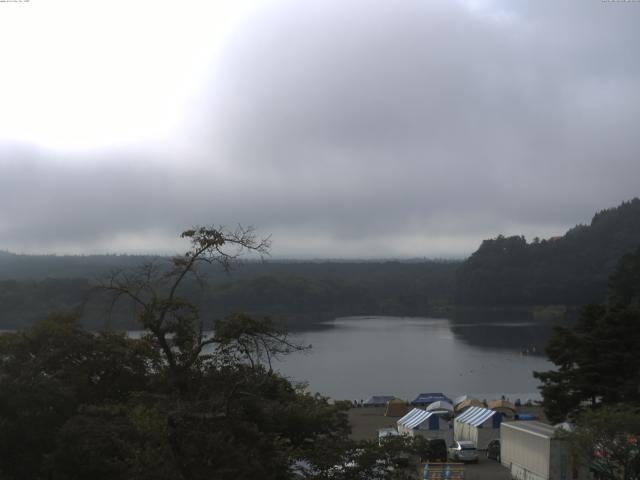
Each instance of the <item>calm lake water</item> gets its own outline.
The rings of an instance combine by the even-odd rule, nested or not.
[[[547,370],[553,367],[540,353],[549,335],[549,330],[534,323],[518,321],[510,322],[468,322],[429,318],[383,317],[341,317],[322,325],[321,329],[295,334],[294,339],[314,347],[307,353],[290,355],[277,364],[277,369],[286,376],[296,381],[308,381],[310,391],[316,391],[335,399],[365,399],[374,394],[388,394],[411,400],[420,392],[443,392],[451,397],[467,393],[490,399],[504,394],[512,399],[540,398],[537,389],[538,383],[532,376],[533,370]]]

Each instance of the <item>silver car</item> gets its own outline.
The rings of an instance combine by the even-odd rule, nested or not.
[[[478,455],[477,450],[474,443],[470,441],[454,441],[452,445],[451,444],[448,450],[450,460],[461,462],[478,462]]]

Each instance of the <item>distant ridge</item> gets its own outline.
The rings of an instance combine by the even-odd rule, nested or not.
[[[535,240],[528,244],[523,236],[501,237],[483,241],[479,248],[460,267],[457,272],[455,298],[457,304],[482,306],[491,305],[578,305],[606,299],[607,279],[621,256],[640,247],[640,199],[634,198],[616,207],[603,210],[595,214],[590,225],[578,225],[567,231],[565,235],[546,240]]]

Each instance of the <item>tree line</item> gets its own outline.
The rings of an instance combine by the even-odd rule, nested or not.
[[[568,436],[574,447],[574,454],[585,461],[597,478],[610,480],[639,478],[640,472],[640,349],[640,248],[622,257],[610,278],[607,301],[584,306],[575,326],[558,326],[545,352],[557,368],[544,372],[535,372],[534,376],[540,380],[545,413],[552,422],[573,421],[578,428]]]
[[[232,312],[248,312],[260,315],[269,315],[287,323],[290,328],[299,328],[338,316],[376,314],[425,316],[442,306],[451,304],[456,263],[445,261],[419,261],[413,262],[313,262],[262,263],[248,262],[238,267],[228,276],[208,267],[202,269],[210,278],[204,287],[194,279],[188,279],[183,286],[184,296],[213,318],[220,318]],[[116,264],[91,278],[0,279],[0,329],[20,328],[31,324],[51,311],[80,311],[86,326],[97,329],[107,326],[118,329],[136,329],[130,306],[123,304],[112,310],[109,299],[96,287],[100,278],[115,270],[135,267]],[[155,260],[149,257],[140,257],[138,263],[147,263]],[[162,265],[164,259],[154,259]]]
[[[596,214],[589,225],[579,225],[571,229],[564,236],[543,240],[535,239],[529,243],[521,236],[499,237],[483,241],[480,247],[458,268],[455,284],[455,302],[460,305],[582,305],[594,302],[601,302],[606,299],[608,278],[620,257],[640,246],[640,199],[636,198],[615,208],[604,210]]]
[[[465,261],[439,260],[387,261],[246,261],[230,275],[211,267],[203,268],[210,280],[203,290],[195,279],[184,283],[185,296],[202,310],[218,318],[235,311],[270,315],[283,321],[291,328],[302,328],[322,320],[349,315],[377,315],[416,316],[439,315],[453,307],[529,307],[549,305],[577,306],[605,300],[607,289],[607,279],[619,258],[640,245],[640,200],[636,198],[617,207],[596,213],[589,225],[578,225],[561,237],[528,242],[522,236],[498,237],[487,240]],[[71,256],[29,256],[0,252],[0,329],[23,328],[54,310],[73,310],[81,312],[84,324],[94,329],[108,326],[124,329],[136,328],[129,310],[125,304],[114,310],[109,309],[109,300],[95,290],[98,280],[111,272],[162,259],[152,257],[119,255]]]
[[[269,247],[249,230],[226,231],[213,228],[197,228],[183,232],[191,247],[184,255],[114,271],[102,280],[98,288],[116,304],[133,304],[138,325],[146,333],[137,340],[111,330],[88,332],[73,314],[55,314],[27,329],[0,335],[0,480],[44,479],[51,480],[158,480],[241,479],[380,480],[407,478],[393,466],[401,452],[418,457],[428,454],[428,444],[420,440],[398,439],[381,446],[374,442],[356,442],[349,439],[349,426],[345,412],[351,403],[332,403],[279,375],[270,366],[274,358],[308,348],[291,341],[287,333],[270,320],[239,313],[212,323],[185,295],[189,281],[203,282],[203,267],[213,264],[227,270],[241,250],[263,251]]]

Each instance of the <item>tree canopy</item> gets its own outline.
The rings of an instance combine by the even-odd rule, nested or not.
[[[307,347],[292,342],[285,331],[270,320],[237,313],[213,324],[214,334],[209,333],[208,319],[184,296],[183,287],[188,279],[204,283],[200,264],[216,263],[227,269],[242,250],[265,252],[268,245],[244,228],[230,232],[220,228],[196,228],[183,233],[192,248],[163,267],[154,261],[132,269],[114,271],[102,284],[115,300],[131,302],[146,333],[140,339],[113,332],[90,333],[82,328],[76,314],[56,314],[26,330],[0,335],[0,480],[44,479],[57,480],[103,479],[124,480],[273,479],[299,478],[344,480],[401,478],[390,467],[396,451],[419,451],[420,444],[405,440],[381,447],[374,443],[350,441],[345,402],[332,403],[281,376],[272,367],[272,359]]]
[[[608,303],[600,305],[595,304],[586,306],[574,327],[558,327],[546,350],[550,359],[559,369],[533,374],[543,382],[541,390],[544,400],[545,413],[553,421],[562,421],[569,415],[578,413],[585,406],[612,405],[620,403],[640,405],[640,322],[640,312],[637,299],[639,288],[637,270],[640,260],[640,248],[633,253],[626,255],[621,259],[611,278],[611,286]]]
[[[640,438],[640,412],[639,408],[623,405],[607,406],[594,410],[586,410],[579,416],[577,428],[567,436],[571,442],[573,453],[582,464],[588,466],[596,479],[601,480],[628,480],[637,479],[640,474],[640,446],[638,442]]]
[[[535,239],[528,244],[523,236],[498,237],[483,241],[479,248],[460,267],[457,272],[455,292],[456,303],[463,305],[583,305],[589,303],[605,301],[607,293],[607,279],[622,256],[640,246],[640,199],[635,198],[616,207],[596,213],[589,225],[579,225],[567,231],[564,235],[544,240]]]

